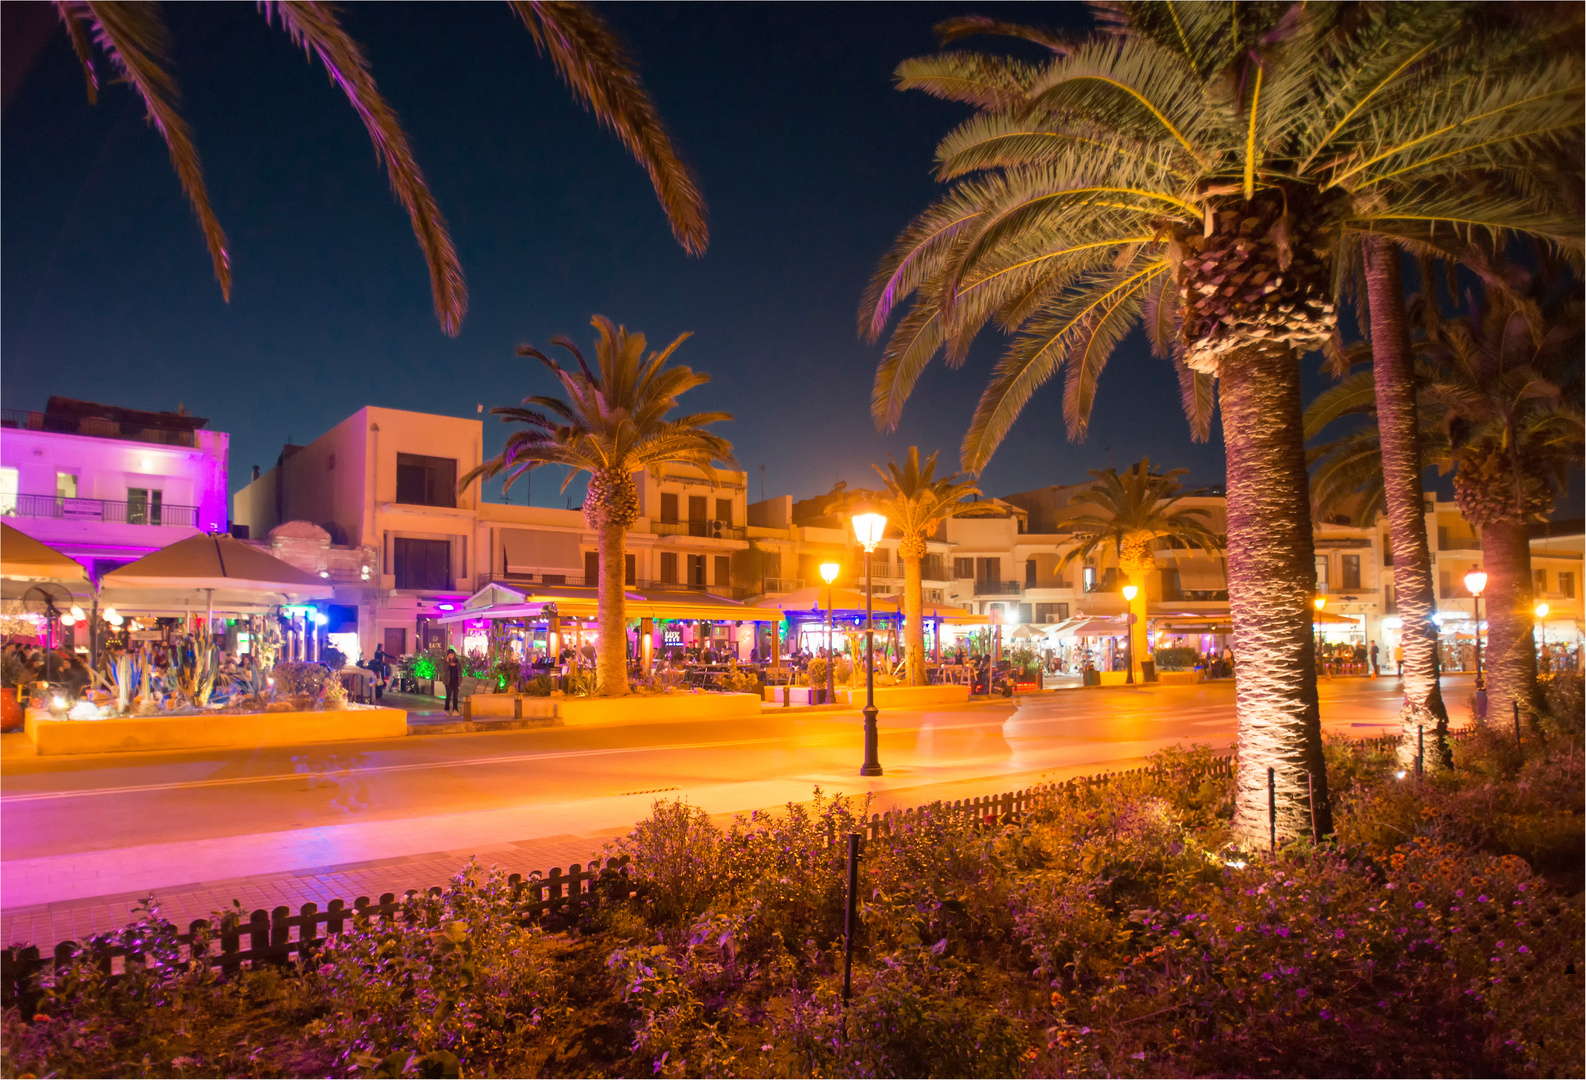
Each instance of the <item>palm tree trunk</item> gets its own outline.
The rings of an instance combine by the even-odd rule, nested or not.
[[[1219,402],[1226,445],[1229,591],[1234,637],[1238,750],[1234,831],[1241,842],[1255,848],[1268,842],[1268,769],[1274,770],[1276,827],[1279,839],[1332,832],[1317,698],[1311,600],[1315,585],[1314,551],[1300,402],[1300,375],[1297,356],[1285,346],[1252,346],[1227,354],[1219,366]]]
[[[601,524],[598,530],[599,557],[598,574],[598,614],[599,636],[596,671],[599,696],[625,696],[628,692],[625,599],[625,528],[620,524],[607,521]]]
[[[911,686],[922,686],[926,684],[923,621],[922,558],[918,555],[905,555],[904,560],[904,614],[907,684]]]
[[[1536,713],[1539,702],[1534,635],[1533,591],[1528,529],[1523,522],[1499,522],[1482,525],[1480,531],[1488,583],[1482,599],[1488,631],[1484,652],[1484,667],[1488,698],[1488,716],[1499,723],[1509,717],[1516,701],[1524,713]]]
[[[1375,392],[1385,495],[1393,562],[1393,580],[1403,654],[1401,729],[1397,760],[1407,768],[1414,765],[1423,729],[1434,737],[1425,743],[1426,767],[1449,767],[1448,714],[1441,696],[1437,652],[1436,599],[1424,513],[1422,476],[1423,468],[1413,360],[1402,289],[1400,251],[1383,237],[1367,236],[1363,246],[1369,304]]]

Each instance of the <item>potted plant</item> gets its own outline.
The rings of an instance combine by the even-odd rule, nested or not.
[[[17,698],[18,686],[29,679],[31,674],[26,664],[17,652],[8,649],[0,660],[0,730],[11,731],[21,729],[25,713]]]

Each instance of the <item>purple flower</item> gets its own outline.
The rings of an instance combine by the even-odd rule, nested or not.
[[[1531,951],[1523,944],[1518,947],[1517,951],[1523,954],[1527,954]]]
[[[1455,891],[1455,896],[1461,898],[1464,896],[1464,890],[1460,889]]]
[[[1344,929],[1339,929],[1335,931],[1334,938],[1338,940],[1344,939],[1346,935]]]
[[[1417,901],[1414,906],[1415,908],[1420,909],[1426,907],[1426,903],[1423,901]]]
[[[1489,902],[1489,898],[1485,895],[1479,895],[1476,902],[1483,903]]]

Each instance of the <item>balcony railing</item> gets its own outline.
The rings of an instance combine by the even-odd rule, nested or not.
[[[655,535],[670,535],[733,540],[746,540],[746,529],[718,521],[667,522],[651,521],[650,532]]]
[[[0,495],[0,516],[39,518],[52,518],[75,521],[196,528],[198,524],[198,507],[141,501],[125,502],[44,495]]]
[[[188,447],[195,446],[193,431],[188,430],[175,430],[137,425],[132,423],[93,417],[58,416],[35,410],[0,409],[0,428],[5,428],[62,433]]]
[[[476,574],[476,591],[496,582],[511,586],[528,586],[598,588],[598,579],[575,573],[510,573],[494,572]],[[727,585],[711,585],[650,580],[627,581],[624,588],[629,591],[662,592],[673,591],[720,596],[743,600],[751,591],[743,587]]]
[[[768,577],[763,580],[763,592],[767,594],[776,593],[788,593],[798,591],[804,587],[803,579],[796,579],[772,577]]]
[[[1016,596],[1021,594],[1021,585],[1015,581],[976,580],[974,586],[974,595],[979,596]]]

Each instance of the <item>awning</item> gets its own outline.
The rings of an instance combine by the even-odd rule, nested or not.
[[[1332,613],[1318,613],[1313,618],[1313,627],[1346,627],[1359,630],[1360,620],[1350,616]]]
[[[500,531],[506,560],[506,572],[511,573],[526,573],[545,568],[583,570],[584,562],[579,543],[581,533],[505,528]]]
[[[1128,624],[1125,616],[1111,617],[1096,617],[1077,617],[1055,627],[1048,631],[1048,636],[1056,638],[1124,636],[1128,633]]]
[[[263,602],[280,602],[276,597],[289,596],[297,600],[330,597],[334,592],[329,582],[297,568],[269,554],[226,535],[200,534],[175,543],[106,574],[101,583],[108,588],[136,590],[168,590],[200,593],[211,590]]]
[[[1202,555],[1190,555],[1179,553],[1176,557],[1180,590],[1195,591],[1223,592],[1228,588],[1222,560]]]
[[[0,523],[0,576],[10,580],[74,582],[86,580],[87,574],[80,564],[7,524]]]
[[[564,618],[591,619],[598,615],[598,589],[567,586],[548,586],[531,583],[505,585],[498,582],[486,586],[467,601],[463,610],[435,620],[445,625],[480,619],[519,619],[540,620],[554,613]],[[629,620],[648,618],[719,621],[773,621],[777,616],[765,610],[701,591],[682,589],[658,589],[639,591],[628,589],[625,593],[625,618]]]

